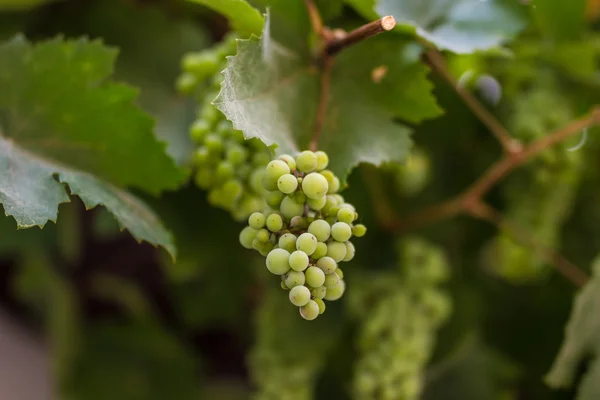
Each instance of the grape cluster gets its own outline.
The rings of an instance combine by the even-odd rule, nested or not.
[[[351,296],[350,306],[362,320],[358,338],[360,356],[356,364],[353,385],[355,398],[363,400],[375,399],[414,400],[419,399],[423,384],[423,370],[432,354],[437,330],[448,317],[451,309],[451,298],[438,286],[448,278],[448,267],[443,251],[418,238],[407,238],[400,243],[400,263],[403,269],[402,280],[396,272],[373,279],[363,279]]]
[[[190,127],[191,138],[197,146],[192,160],[195,171],[195,182],[199,187],[208,191],[208,201],[212,205],[229,211],[235,220],[243,221],[253,212],[263,209],[265,205],[264,198],[265,191],[262,187],[262,178],[264,168],[271,158],[271,151],[257,139],[245,140],[242,132],[233,129],[231,122],[227,121],[222,113],[210,103],[218,94],[222,78],[220,71],[225,68],[226,56],[235,52],[235,40],[231,36],[215,47],[201,52],[187,54],[182,61],[182,67],[185,72],[178,79],[177,86],[182,93],[191,93],[196,92],[199,105],[198,117]]]
[[[266,268],[273,274],[281,276],[281,287],[289,292],[289,301],[298,308],[303,319],[312,320],[325,311],[325,300],[338,300],[345,291],[344,274],[337,264],[352,260],[356,249],[350,240],[352,236],[361,237],[366,233],[366,226],[355,223],[358,218],[355,208],[337,193],[340,189],[340,181],[328,168],[328,155],[321,151],[303,151],[295,157],[283,155],[266,166],[261,182],[267,191],[266,200],[269,207],[265,212],[255,212],[248,218],[248,225],[240,233],[240,243],[246,248],[256,250],[266,257]]]

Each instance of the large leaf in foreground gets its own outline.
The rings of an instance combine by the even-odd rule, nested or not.
[[[324,115],[318,147],[330,154],[332,170],[345,179],[351,169],[360,163],[380,164],[387,161],[403,161],[410,147],[409,128],[395,122],[395,117],[414,122],[439,115],[440,110],[430,92],[432,87],[426,77],[427,69],[418,62],[418,52],[411,51],[395,37],[381,37],[345,50],[336,60],[329,89],[328,104]],[[268,19],[262,37],[239,42],[237,55],[229,59],[221,92],[214,103],[231,120],[236,128],[242,130],[247,138],[257,137],[269,146],[277,144],[279,152],[295,152],[307,148],[315,127],[320,88],[320,73],[317,68],[288,49],[281,46],[270,36]],[[372,79],[372,72],[377,68],[383,72],[381,79]]]

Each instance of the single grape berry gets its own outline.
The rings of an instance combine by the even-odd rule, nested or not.
[[[329,257],[322,257],[317,261],[316,266],[322,270],[326,274],[332,274],[337,267],[337,264],[333,258]]]
[[[327,291],[324,297],[325,300],[333,301],[337,300],[342,297],[343,294],[345,290],[345,284],[344,280],[340,280],[337,285],[330,287],[332,288],[327,288]]]
[[[268,216],[266,220],[266,225],[268,230],[272,232],[276,232],[280,231],[283,227],[283,220],[281,216],[277,214],[273,213]]]
[[[317,155],[311,151],[306,150],[300,153],[296,158],[296,166],[299,171],[305,173],[309,173],[315,170],[318,164]]]
[[[304,285],[305,281],[305,274],[301,272],[295,271],[289,271],[283,276],[285,276],[285,280],[284,281],[287,287],[291,289],[297,286],[299,286]]]
[[[304,319],[309,320],[313,320],[317,318],[317,317],[320,313],[320,309],[318,304],[313,300],[309,300],[304,306],[300,307],[300,314]]]
[[[307,267],[309,262],[309,258],[307,254],[303,251],[297,250],[290,254],[289,263],[291,268],[296,271],[304,271]]]
[[[266,266],[270,272],[276,275],[282,275],[286,273],[290,270],[289,261],[290,254],[288,251],[278,248],[280,249],[274,249],[268,253],[266,260]]]
[[[322,242],[318,242],[317,245],[316,249],[312,255],[311,256],[312,259],[317,260],[327,255],[327,247],[326,243]]]
[[[338,222],[331,226],[331,235],[333,239],[339,242],[344,242],[350,239],[352,235],[352,228],[346,223],[342,222]]]
[[[312,266],[305,270],[305,275],[306,283],[313,288],[317,288],[323,286],[325,282],[325,273],[321,269],[317,267]]]
[[[296,243],[297,239],[295,235],[291,233],[284,233],[279,239],[278,243],[279,247],[286,250],[291,253],[295,251],[296,249]]]
[[[294,192],[298,186],[298,179],[294,175],[290,174],[284,174],[278,179],[277,186],[280,191],[285,194],[289,194]]]
[[[302,189],[306,196],[314,200],[319,200],[327,194],[328,188],[328,182],[321,174],[317,173],[310,173],[303,178],[302,183]]]
[[[316,237],[312,234],[308,233],[302,233],[298,238],[296,242],[296,248],[301,251],[309,255],[313,254],[316,249],[318,241]]]
[[[323,300],[318,298],[315,298],[314,301],[318,304],[319,308],[319,314],[323,314],[325,312],[326,308],[326,306]]]
[[[258,230],[264,227],[265,225],[266,220],[264,214],[257,212],[251,214],[248,220],[248,225],[254,229]]]
[[[353,235],[359,238],[365,235],[367,228],[362,224],[358,224],[353,227],[352,232]]]
[[[316,169],[317,171],[321,171],[328,167],[329,160],[328,156],[325,152],[321,151],[316,151],[315,154],[317,158],[317,162]]]
[[[325,220],[315,220],[310,224],[308,228],[308,232],[312,234],[316,237],[319,242],[325,242],[330,237],[331,227]]]
[[[294,305],[300,307],[306,305],[310,301],[311,295],[310,291],[307,287],[303,286],[295,286],[290,290],[289,295],[290,302]]]
[[[345,262],[351,261],[354,258],[355,254],[355,248],[352,242],[348,241],[346,243],[345,241],[346,251],[346,255],[343,260]]]
[[[322,299],[325,297],[327,290],[328,289],[324,286],[320,286],[320,287],[313,288],[311,291],[312,296],[315,298]]]
[[[340,277],[334,272],[329,274],[326,274],[325,278],[325,282],[324,285],[329,289],[334,287],[339,284],[340,280]]]
[[[332,241],[328,243],[327,244],[327,256],[332,258],[333,259],[337,262],[339,262],[343,261],[346,256],[346,247],[345,243],[341,243],[336,241]]]
[[[355,211],[348,207],[343,207],[345,208],[340,208],[340,209],[337,214],[337,217],[338,221],[345,223],[350,224],[354,221]]]

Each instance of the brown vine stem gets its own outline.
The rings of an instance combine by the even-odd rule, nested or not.
[[[395,19],[391,16],[386,16],[380,19],[364,25],[344,35],[340,35],[339,37],[332,37],[328,42],[326,48],[326,53],[331,56],[334,55],[347,47],[381,33],[392,30],[395,27],[396,23]]]
[[[518,140],[514,139],[505,127],[498,121],[494,115],[490,112],[467,90],[459,86],[457,82],[448,69],[443,55],[437,49],[431,49],[427,51],[426,56],[430,64],[453,88],[469,108],[490,131],[495,136],[502,146],[505,153],[510,154],[518,154],[522,149],[522,145]]]
[[[485,203],[481,202],[476,202],[469,211],[469,214],[474,217],[491,223],[500,229],[510,232],[518,241],[537,252],[545,261],[551,264],[565,277],[578,287],[584,286],[589,279],[587,274],[554,250],[543,245],[536,241],[531,234],[527,232],[520,226],[514,222],[506,219],[501,213]]]
[[[316,5],[313,0],[304,0],[311,24],[316,34],[322,37],[324,33],[324,26],[320,14]]]

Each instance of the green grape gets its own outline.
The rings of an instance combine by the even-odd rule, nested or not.
[[[239,145],[231,145],[227,150],[226,155],[226,159],[233,165],[238,166],[246,161],[248,155],[248,151],[243,146]]]
[[[311,256],[312,259],[317,260],[327,255],[327,247],[326,243],[320,242],[319,242],[315,251]]]
[[[251,249],[253,248],[252,243],[254,240],[256,236],[257,231],[251,227],[247,226],[241,231],[239,236],[239,240],[242,246],[247,249]]]
[[[196,172],[195,177],[195,183],[200,187],[204,189],[208,189],[212,184],[213,180],[213,177],[210,171],[206,170],[200,170]]]
[[[339,280],[338,284],[327,289],[324,299],[329,301],[333,301],[337,300],[342,297],[345,291],[345,284],[344,280]]]
[[[281,230],[283,227],[283,221],[280,215],[273,213],[274,214],[270,214],[266,221],[266,225],[269,231],[273,232],[277,232]]]
[[[314,288],[318,288],[324,285],[325,281],[325,274],[319,267],[311,266],[306,269],[305,273],[306,283],[310,286]]]
[[[326,274],[330,274],[334,272],[337,267],[337,264],[335,260],[328,256],[320,258],[316,263],[316,266],[322,270]]]
[[[317,171],[321,171],[328,167],[329,160],[328,156],[325,152],[321,151],[316,151],[315,154],[317,158],[317,162],[316,169]]]
[[[337,262],[343,261],[346,256],[346,247],[345,243],[341,243],[336,241],[330,241],[327,245],[327,256],[330,257]]]
[[[190,128],[190,135],[192,139],[196,142],[201,143],[204,139],[205,136],[209,133],[210,129],[209,125],[205,120],[198,120],[194,121]]]
[[[285,218],[290,219],[296,216],[301,216],[304,211],[304,206],[296,202],[295,200],[288,196],[285,196],[281,202],[280,207],[280,211]]]
[[[352,234],[352,228],[346,223],[342,222],[338,222],[333,224],[331,228],[331,235],[333,239],[339,242],[346,242],[351,238]]]
[[[312,234],[316,237],[319,242],[325,242],[330,237],[331,227],[326,221],[322,220],[315,220],[309,225],[308,229],[308,233]]]
[[[253,228],[253,229],[258,230],[264,227],[266,222],[265,215],[259,212],[255,212],[250,215],[250,216],[248,220],[248,225]]]
[[[235,179],[230,179],[223,184],[222,190],[224,195],[232,201],[230,202],[235,202],[243,193],[243,185],[239,180]]]
[[[220,153],[223,149],[223,143],[221,139],[217,134],[211,133],[207,135],[206,136],[204,140],[204,144],[211,154],[212,153]]]
[[[326,198],[325,196],[321,198],[316,200],[308,198],[306,201],[310,209],[318,211],[319,210],[323,209],[323,208],[326,204]]]
[[[342,261],[346,262],[350,261],[354,258],[355,254],[355,247],[352,242],[348,241],[345,242],[346,250],[346,255]]]
[[[314,287],[311,291],[312,296],[317,299],[322,299],[325,297],[327,290],[328,289],[324,286],[320,286],[318,287]],[[323,281],[324,283],[324,279],[325,275],[323,275]]]
[[[304,285],[305,281],[305,274],[301,272],[295,271],[288,271],[285,275],[285,283],[287,287],[291,289],[292,288],[298,286]]]
[[[315,298],[314,301],[318,305],[319,309],[319,314],[323,314],[325,312],[326,308],[326,306],[323,300],[318,298]]]
[[[296,271],[304,271],[307,267],[309,262],[309,258],[307,254],[303,251],[297,250],[290,254],[289,263],[291,268]]]
[[[289,297],[290,302],[294,305],[300,307],[306,305],[310,300],[311,296],[310,291],[307,287],[303,286],[295,286],[290,290]]]
[[[193,93],[199,83],[198,79],[194,74],[188,73],[183,73],[177,78],[176,85],[176,89],[179,93],[188,95]]]
[[[329,215],[331,214],[333,209],[338,206],[336,198],[331,195],[327,195],[326,198],[326,202],[322,209],[321,210],[324,214]]]
[[[367,228],[362,224],[357,224],[359,225],[355,225],[352,229],[352,233],[355,237],[359,238],[365,235],[366,233]]]
[[[282,289],[288,291],[286,290],[290,290],[290,289],[285,282],[286,281],[281,281],[281,284],[280,285]]]
[[[219,62],[217,58],[205,53],[187,53],[182,60],[182,69],[197,76],[201,80],[218,72],[219,66]]]
[[[270,251],[266,258],[266,265],[268,270],[272,273],[276,275],[282,275],[286,273],[290,270],[289,261],[290,253],[286,250],[279,248]]]
[[[313,320],[317,318],[320,313],[320,309],[318,304],[313,300],[309,300],[306,304],[300,307],[300,314],[304,319],[309,320]]]
[[[334,273],[338,275],[341,280],[342,278],[343,280],[344,276],[342,269],[338,267],[334,272]]]
[[[333,288],[338,285],[340,281],[340,277],[334,272],[329,274],[326,274],[325,278],[325,282],[324,285],[328,290]]]
[[[298,184],[298,179],[294,175],[290,174],[284,174],[278,179],[277,184],[278,189],[283,193],[288,194],[292,193],[297,190]]]
[[[266,201],[269,206],[275,209],[279,208],[282,201],[285,195],[282,193],[278,191],[273,191],[266,194]]]
[[[287,163],[291,171],[296,169],[296,162],[294,158],[292,156],[288,155],[281,155],[279,158],[279,160],[281,160]]]
[[[300,230],[304,230],[308,225],[308,221],[307,219],[300,216],[294,216],[290,221],[290,229]]]
[[[302,233],[298,238],[296,242],[296,248],[301,251],[309,255],[313,254],[316,249],[318,241],[316,237],[312,234],[308,233]]]
[[[262,243],[266,243],[269,239],[270,237],[270,233],[265,229],[259,229],[256,235],[256,239],[260,242]]]
[[[287,163],[283,161],[279,160],[272,160],[267,166],[265,170],[265,174],[263,180],[263,184],[265,189],[270,191],[277,190],[277,184],[278,180],[282,175],[290,173],[290,169]]]
[[[342,208],[341,207],[337,214],[337,217],[338,221],[348,224],[350,224],[354,221],[355,211],[350,208],[346,207]]]
[[[339,179],[338,177],[334,177],[330,185],[329,186],[328,192],[333,194],[337,193],[340,189],[341,184]]]
[[[305,195],[309,198],[315,200],[319,200],[327,194],[328,189],[328,185],[327,181],[321,174],[317,173],[310,173],[303,178],[302,183],[302,189]]]
[[[278,243],[279,247],[286,250],[290,253],[296,251],[296,243],[297,239],[295,235],[291,233],[284,233],[279,239]]]
[[[219,181],[225,181],[229,179],[234,176],[234,166],[230,163],[227,161],[223,161],[218,164],[215,175]]]
[[[317,159],[317,155],[311,151],[302,151],[298,156],[297,155],[295,160],[296,162],[296,166],[298,170],[304,173],[309,173],[315,170],[317,166],[318,161]]]

